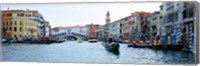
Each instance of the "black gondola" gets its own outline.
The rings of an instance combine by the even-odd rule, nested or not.
[[[104,46],[107,51],[112,52],[119,52],[120,45],[117,43],[112,43],[110,44],[106,43],[101,44]]]

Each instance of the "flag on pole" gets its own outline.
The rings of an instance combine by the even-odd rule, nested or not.
[[[181,25],[179,23],[178,27],[175,32],[176,32],[176,43],[180,41],[181,41],[181,35],[182,37],[181,29]]]
[[[191,23],[189,26],[189,44],[191,47],[189,48],[192,48],[194,44],[194,36],[193,27],[192,29],[193,25]]]

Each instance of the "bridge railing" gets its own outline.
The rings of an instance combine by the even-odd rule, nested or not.
[[[87,38],[87,36],[85,35],[73,32],[59,32],[61,33],[53,34],[52,37],[58,37],[71,36],[75,36],[81,38]]]

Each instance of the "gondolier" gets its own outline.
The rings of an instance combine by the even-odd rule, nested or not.
[[[108,41],[110,45],[113,41],[113,39],[111,38],[109,38],[109,41]]]
[[[106,49],[107,51],[114,52],[119,52],[119,47],[120,47],[119,43],[115,42],[114,42],[112,38],[110,38],[107,40],[109,41],[102,44]]]

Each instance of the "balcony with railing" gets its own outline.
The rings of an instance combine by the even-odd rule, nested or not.
[[[195,10],[194,12],[194,7],[190,7],[192,8],[188,8],[184,10],[182,14],[183,14],[183,21],[186,22],[194,20],[195,15],[194,17]]]

